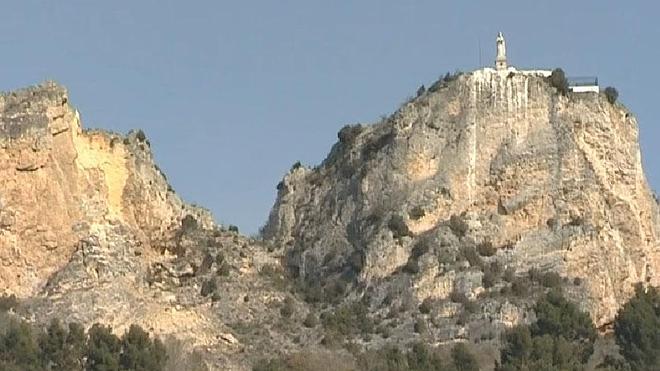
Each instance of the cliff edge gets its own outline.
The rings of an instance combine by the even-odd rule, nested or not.
[[[0,95],[0,260],[4,263],[0,273],[0,285],[5,293],[13,293],[23,297],[33,295],[43,288],[48,278],[66,264],[81,240],[111,225],[122,225],[143,246],[157,248],[171,237],[185,215],[194,215],[200,223],[210,227],[214,223],[209,212],[186,205],[171,189],[153,161],[148,142],[142,132],[133,132],[125,136],[99,131],[82,130],[79,113],[69,104],[66,89],[52,82],[38,86]]]

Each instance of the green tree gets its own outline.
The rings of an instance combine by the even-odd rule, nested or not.
[[[0,340],[0,369],[35,371],[43,370],[39,357],[39,349],[31,327],[28,323],[11,320],[5,333]]]
[[[618,92],[616,88],[612,87],[606,87],[604,91],[606,98],[610,104],[614,104],[618,98]]]
[[[580,311],[575,305],[564,298],[557,292],[553,291],[538,301],[534,309],[538,320],[530,326],[517,326],[506,333],[500,355],[501,363],[496,369],[501,371],[526,370],[538,369],[551,371],[570,370],[578,371],[584,369],[589,358],[593,351],[593,346],[596,336],[596,331],[588,315]]]
[[[122,370],[147,371],[155,371],[162,370],[167,360],[165,348],[159,339],[151,340],[149,334],[138,325],[132,324],[121,340],[122,350],[120,357],[119,364]]]
[[[285,360],[275,359],[269,360],[267,359],[263,359],[256,362],[252,369],[254,371],[287,371],[291,369],[286,365]]]
[[[451,356],[454,366],[457,371],[479,371],[479,365],[475,357],[469,350],[467,344],[459,343],[452,349]]]
[[[121,344],[120,339],[112,333],[111,328],[98,324],[94,324],[88,331],[86,371],[119,371],[119,360],[121,349]]]
[[[47,368],[52,369],[50,368],[58,369],[62,368],[67,351],[65,345],[67,337],[67,332],[58,319],[53,319],[45,331],[41,333],[38,340],[43,365]]]
[[[551,86],[555,87],[562,95],[566,95],[569,90],[568,81],[563,70],[560,68],[555,68],[552,72],[549,78],[549,83],[550,81]]]
[[[660,370],[660,294],[658,289],[652,287],[644,288],[638,286],[634,295],[623,307],[616,318],[614,325],[616,342],[619,346],[621,354],[630,364],[633,370]]]
[[[65,346],[66,351],[60,361],[62,362],[62,369],[69,370],[82,370],[84,366],[84,359],[86,351],[86,335],[83,326],[75,322],[71,322],[68,326],[68,332],[66,337]]]
[[[497,370],[520,370],[524,369],[530,361],[533,342],[529,326],[517,326],[506,332],[504,339],[504,343],[500,352],[501,365]]]
[[[549,335],[554,336],[560,336],[569,341],[575,342],[585,363],[593,351],[593,344],[597,335],[596,330],[591,319],[588,314],[579,310],[576,305],[567,300],[557,291],[550,291],[545,297],[538,301],[534,309],[538,320],[532,326],[532,335],[537,336]]]
[[[422,343],[415,343],[407,354],[407,369],[412,370],[434,370],[440,365],[440,361],[426,345]]]
[[[10,295],[3,294],[0,298],[0,312],[6,312],[11,310],[15,310],[19,305],[20,304],[17,298],[14,294]]]

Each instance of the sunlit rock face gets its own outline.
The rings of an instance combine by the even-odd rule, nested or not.
[[[171,190],[162,174],[154,165],[148,142],[140,132],[133,132],[126,137],[108,132],[82,130],[79,113],[69,104],[66,90],[52,82],[0,96],[0,260],[3,266],[0,270],[0,291],[25,297],[34,294],[44,287],[48,277],[62,268],[84,239],[121,225],[127,237],[144,246],[156,247],[168,238],[180,224],[181,218],[189,214],[197,216],[200,222],[207,225],[212,223],[210,214],[184,204]]]
[[[327,282],[337,277],[363,292],[392,278],[413,256],[422,264],[409,285],[418,301],[428,297],[445,298],[464,278],[460,272],[448,271],[439,259],[427,259],[458,251],[465,244],[490,244],[496,248],[495,259],[522,274],[531,268],[556,272],[571,281],[581,282],[576,293],[599,326],[612,320],[620,305],[630,296],[636,283],[660,285],[660,251],[658,237],[658,206],[647,183],[641,163],[636,119],[621,104],[610,104],[605,97],[596,93],[561,95],[547,82],[548,71],[517,71],[512,68],[501,71],[482,69],[442,82],[408,102],[387,119],[374,125],[347,127],[339,133],[340,140],[323,163],[313,170],[295,165],[278,186],[279,194],[264,231],[265,237],[286,247],[288,267],[305,282]],[[423,239],[426,249],[414,250]],[[478,294],[479,281],[469,291]]]
[[[174,340],[179,369],[198,369],[186,364],[186,357],[194,350],[199,361],[213,370],[249,370],[257,358],[273,357],[282,349],[294,349],[316,337],[314,330],[302,326],[281,328],[273,326],[267,336],[253,336],[230,327],[265,330],[281,318],[279,306],[290,293],[277,254],[273,254],[261,243],[215,224],[209,211],[184,203],[173,191],[153,160],[149,142],[140,130],[125,135],[82,129],[80,116],[70,103],[65,89],[53,83],[47,84],[0,95],[0,295],[16,294],[21,304],[16,315],[38,326],[57,319],[65,323],[76,322],[86,327],[98,322],[109,326],[119,336],[133,323],[165,341]],[[303,315],[307,312],[303,303],[294,300],[291,305]]]

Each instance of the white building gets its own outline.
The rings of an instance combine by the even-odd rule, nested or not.
[[[599,93],[600,89],[599,90],[598,79],[597,77],[574,77],[568,79],[569,85],[569,91],[576,93],[589,93],[587,92]]]
[[[574,77],[568,79],[569,91],[576,93],[599,93],[600,91],[597,77]],[[500,31],[497,36],[496,43],[497,51],[495,63],[495,69],[498,71],[516,71],[514,68],[508,66],[506,54],[506,42],[502,33]],[[522,71],[517,71],[521,73],[542,75],[546,77],[551,75],[551,71],[539,70],[526,70]]]

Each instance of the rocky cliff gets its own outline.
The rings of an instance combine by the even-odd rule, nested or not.
[[[546,71],[496,71],[487,69],[443,78],[378,124],[345,126],[327,159],[313,170],[296,163],[278,186],[278,197],[260,242],[215,224],[208,211],[186,204],[175,194],[153,160],[147,138],[140,130],[124,135],[82,129],[78,112],[70,105],[65,89],[51,82],[0,96],[0,294],[17,294],[22,304],[15,314],[40,325],[54,318],[90,325],[96,321],[109,325],[119,334],[133,322],[164,339],[176,338],[174,352],[197,352],[210,369],[249,370],[257,359],[309,349],[324,351],[343,344],[370,349],[388,344],[405,345],[417,340],[438,345],[467,340],[483,347],[490,368],[498,345],[498,333],[512,325],[533,320],[530,307],[542,292],[561,286],[565,294],[587,308],[599,326],[609,323],[636,283],[660,285],[659,209],[641,169],[637,124],[631,112],[595,93],[561,95],[549,84]],[[185,361],[171,369],[192,369]],[[173,360],[186,359],[185,354],[175,354]]]
[[[350,125],[339,131],[339,140],[321,166],[311,169],[295,165],[278,186],[279,194],[263,234],[266,238],[286,248],[288,269],[309,285],[324,282],[320,290],[332,291],[337,281],[343,292],[371,292],[395,282],[401,292],[411,292],[416,304],[428,298],[442,300],[458,289],[470,298],[484,293],[483,270],[473,261],[461,265],[461,253],[472,248],[481,252],[484,261],[495,262],[519,276],[529,272],[556,272],[573,286],[572,291],[599,326],[610,322],[621,304],[632,294],[634,283],[660,285],[660,257],[658,209],[642,169],[636,119],[622,104],[611,104],[601,95],[594,93],[561,95],[547,82],[549,72],[483,69],[438,81],[429,91],[422,91],[390,117],[372,126]],[[400,271],[411,272],[401,289]]]
[[[185,215],[194,215],[203,225],[210,226],[213,222],[211,216],[203,210],[189,206],[171,191],[164,177],[155,166],[144,133],[134,132],[125,137],[104,132],[82,130],[78,112],[69,104],[66,89],[52,83],[0,95],[0,259],[4,267],[0,270],[0,287],[7,292],[27,296],[34,294],[42,288],[50,275],[62,268],[82,240],[110,226],[121,226],[134,236],[141,246],[157,248],[172,235]]]
[[[120,335],[130,324],[138,324],[161,339],[174,342],[172,360],[181,363],[173,369],[189,369],[185,355],[195,350],[211,369],[247,370],[256,357],[275,352],[291,343],[291,337],[279,334],[285,330],[274,329],[271,336],[255,336],[255,331],[266,331],[279,315],[278,307],[287,295],[271,281],[284,280],[278,258],[258,243],[215,224],[209,212],[185,203],[171,189],[165,177],[154,163],[149,143],[142,131],[134,131],[125,136],[102,131],[83,130],[78,112],[69,104],[66,90],[54,82],[0,95],[0,290],[0,294],[16,294],[21,301],[20,316],[38,325],[57,318],[66,322],[76,321],[86,326],[99,322],[110,326]]]

